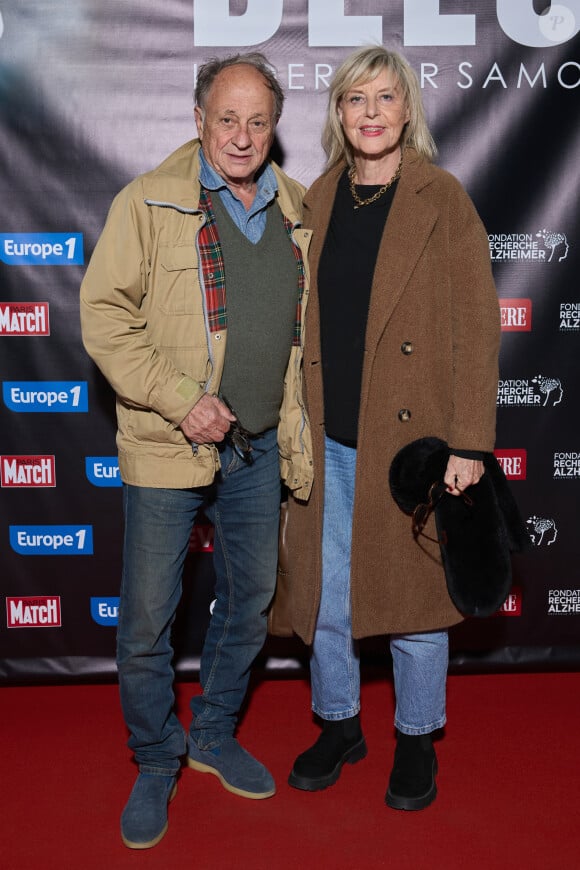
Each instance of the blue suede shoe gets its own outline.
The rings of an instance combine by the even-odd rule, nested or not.
[[[190,740],[189,755],[187,761],[189,767],[201,772],[206,772],[217,776],[224,788],[229,791],[240,796],[252,799],[265,799],[275,794],[275,784],[273,778],[267,769],[244,749],[234,737],[224,739],[219,745],[211,749],[201,750]]]
[[[130,796],[121,816],[121,834],[123,843],[129,848],[136,849],[147,849],[156,845],[164,836],[168,827],[168,818],[167,809],[169,801],[173,799],[177,791],[176,776],[156,775],[141,773],[138,776]]]

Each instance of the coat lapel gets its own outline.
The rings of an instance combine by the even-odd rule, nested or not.
[[[410,152],[403,170],[389,215],[377,257],[377,264],[373,282],[366,335],[366,349],[371,357],[374,353],[377,345],[404,291],[436,223],[438,210],[424,202],[418,208],[418,198],[421,190],[429,181],[428,164],[421,163],[414,152]]]

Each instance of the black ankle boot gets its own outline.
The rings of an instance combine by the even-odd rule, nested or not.
[[[410,810],[419,810],[425,808],[434,801],[437,793],[435,778],[437,771],[437,759],[430,734],[422,735],[408,735],[397,731],[397,742],[393,766],[385,799],[387,805],[395,809]]]
[[[367,756],[367,748],[360,726],[359,715],[338,721],[323,720],[323,729],[315,744],[296,759],[288,781],[291,786],[302,790],[315,791],[324,789],[337,781],[344,763],[353,764]]]

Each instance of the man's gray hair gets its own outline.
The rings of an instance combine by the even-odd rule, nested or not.
[[[281,117],[284,100],[284,94],[276,76],[276,72],[265,56],[260,51],[243,54],[238,54],[221,59],[217,58],[210,59],[199,68],[194,96],[196,104],[204,111],[208,93],[217,75],[226,69],[236,65],[248,65],[254,67],[263,77],[268,88],[272,91],[274,99],[274,110],[276,122]]]

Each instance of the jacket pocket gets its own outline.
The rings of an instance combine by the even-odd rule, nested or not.
[[[203,315],[203,309],[199,277],[198,262],[194,242],[177,246],[164,246],[160,245],[158,257],[159,262],[154,277],[154,293],[158,301],[157,306],[160,312],[171,315],[190,314]]]

